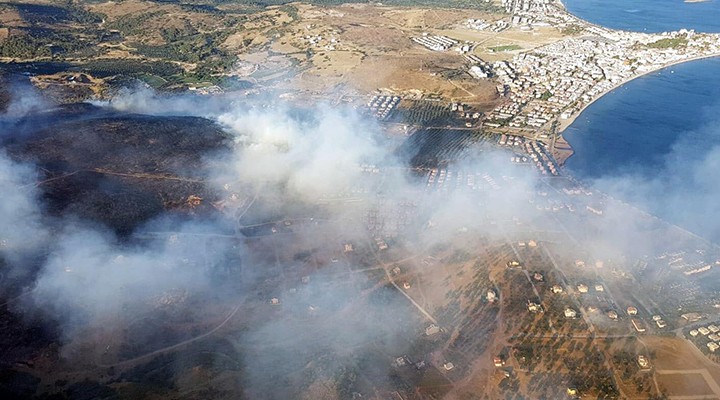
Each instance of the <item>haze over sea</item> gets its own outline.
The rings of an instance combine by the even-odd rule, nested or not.
[[[720,244],[720,58],[713,58],[674,66],[639,78],[606,95],[586,109],[563,134],[576,151],[565,166],[573,176],[592,182],[601,189]],[[647,32],[661,32],[685,28],[703,32],[720,32],[720,0],[701,3],[685,3],[681,0],[563,0],[568,10],[583,19],[611,28]]]

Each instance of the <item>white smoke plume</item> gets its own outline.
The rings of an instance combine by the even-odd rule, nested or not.
[[[48,233],[42,213],[42,207],[38,201],[39,194],[35,185],[38,178],[35,169],[30,165],[17,163],[11,160],[4,151],[0,151],[0,190],[2,190],[2,201],[0,201],[0,254],[11,259],[21,256],[27,252],[35,250],[45,243]]]
[[[13,79],[9,83],[7,89],[13,94],[2,118],[21,118],[32,113],[44,112],[54,107],[54,103],[42,96],[36,88],[25,82]],[[8,134],[13,132],[4,132]]]
[[[128,91],[102,106],[125,112],[161,115],[197,115],[215,120],[234,139],[230,149],[221,156],[208,156],[213,186],[226,197],[236,188],[250,187],[259,205],[269,208],[283,220],[293,220],[294,205],[312,222],[297,229],[295,237],[282,231],[272,237],[277,248],[302,245],[321,255],[306,263],[301,257],[284,259],[273,248],[223,245],[210,249],[193,232],[226,230],[227,226],[242,227],[247,209],[221,217],[219,221],[200,221],[170,229],[152,220],[137,235],[150,235],[155,231],[173,231],[148,244],[129,243],[87,221],[65,218],[54,225],[49,251],[35,280],[31,301],[60,319],[68,337],[82,329],[159,294],[177,288],[210,297],[223,290],[213,276],[213,266],[224,263],[228,255],[243,258],[243,288],[227,296],[241,303],[244,295],[268,303],[277,295],[280,305],[265,319],[251,321],[235,343],[246,352],[247,384],[254,395],[278,389],[276,380],[313,362],[314,352],[327,346],[339,355],[369,349],[381,342],[401,352],[426,321],[403,298],[392,298],[384,303],[372,305],[364,298],[377,289],[361,278],[350,278],[354,265],[316,260],[332,257],[326,247],[341,247],[345,241],[354,241],[357,248],[371,241],[364,218],[373,209],[399,203],[416,203],[417,212],[401,234],[418,241],[421,250],[435,243],[449,243],[458,233],[469,229],[483,236],[504,240],[513,229],[540,231],[557,223],[530,203],[538,190],[549,190],[532,170],[511,165],[508,153],[486,147],[477,155],[453,164],[450,168],[489,177],[479,190],[426,191],[424,179],[416,177],[428,171],[412,170],[383,139],[375,124],[349,109],[335,109],[323,105],[296,112],[288,104],[265,108],[192,96],[162,97],[146,90]],[[16,242],[48,235],[39,194],[33,187],[33,168],[18,165],[6,157],[0,159],[0,174],[13,196],[0,198],[2,232]],[[632,237],[639,228],[629,221],[631,215],[607,213],[625,229],[621,237]],[[618,237],[616,224],[599,228],[597,242]],[[714,151],[700,165],[700,171],[717,167]],[[368,268],[385,273],[381,260],[370,260]],[[345,365],[343,360],[329,360],[325,369],[332,370]],[[12,228],[21,221],[38,221],[23,231]],[[382,173],[366,173],[361,165],[377,165]],[[317,209],[334,222],[318,221]],[[598,253],[607,250],[598,245]]]
[[[650,175],[629,170],[617,176],[607,176],[594,180],[592,184],[605,192],[610,193],[655,215],[661,216],[716,243],[720,243],[720,227],[716,217],[720,212],[720,179],[716,178],[720,163],[720,123],[716,117],[720,104],[708,108],[708,122],[694,131],[683,132],[672,146],[671,151],[663,157],[660,167]]]
[[[201,242],[194,238],[190,240],[183,237],[183,231],[193,231],[192,227],[183,228],[169,240],[164,240],[149,246],[142,246],[122,244],[113,234],[97,228],[93,229],[79,224],[69,224],[57,234],[49,255],[41,270],[32,293],[32,298],[38,305],[69,321],[64,326],[70,335],[74,329],[110,315],[116,315],[123,306],[131,305],[138,301],[147,301],[168,290],[180,288],[193,292],[209,290],[210,258],[216,256],[220,258],[222,254],[208,254]]]
[[[342,190],[350,184],[361,180],[360,164],[376,164],[388,158],[388,149],[374,141],[372,126],[355,115],[340,111],[317,111],[307,122],[293,118],[283,111],[262,111],[253,110],[221,114],[217,120],[233,133],[237,144],[233,159],[229,161],[233,170],[229,172],[242,182],[253,184],[266,183],[274,185],[281,184],[287,189],[286,195],[302,200],[311,201]]]

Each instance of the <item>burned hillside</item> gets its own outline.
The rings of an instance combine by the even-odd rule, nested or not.
[[[221,128],[208,120],[195,117],[157,117],[111,113],[87,105],[79,107],[63,107],[47,115],[29,117],[15,122],[8,130],[14,134],[6,139],[6,152],[16,160],[36,164],[40,173],[37,184],[41,189],[49,211],[55,215],[70,214],[102,223],[119,233],[128,233],[145,221],[167,210],[192,209],[196,211],[209,210],[216,196],[206,183],[207,172],[203,164],[203,157],[217,154],[225,149],[228,137]]]

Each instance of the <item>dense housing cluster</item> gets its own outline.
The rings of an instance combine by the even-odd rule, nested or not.
[[[710,324],[708,325],[703,325],[693,329],[688,332],[694,343],[702,350],[702,346],[703,342],[709,352],[713,353],[720,348],[720,327],[714,324]]]
[[[700,34],[686,30],[655,34],[611,31],[596,27],[586,27],[594,35],[567,39],[541,47],[531,52],[517,55],[510,62],[502,61],[494,63],[493,68],[500,83],[509,90],[509,101],[502,104],[486,116],[487,126],[496,127],[507,125],[513,128],[541,128],[558,116],[562,119],[569,119],[587,104],[604,93],[638,75],[658,69],[665,65],[707,55],[720,53],[720,39],[716,35]]]

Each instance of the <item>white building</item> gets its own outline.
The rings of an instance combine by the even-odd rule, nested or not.
[[[577,313],[574,309],[567,307],[564,311],[564,316],[567,318],[576,318],[577,314]]]
[[[440,332],[440,328],[436,325],[435,324],[431,324],[426,328],[425,333],[428,337],[429,336],[436,334]]]
[[[487,292],[487,301],[492,303],[496,301],[497,297],[495,292],[491,289],[490,288]]]

